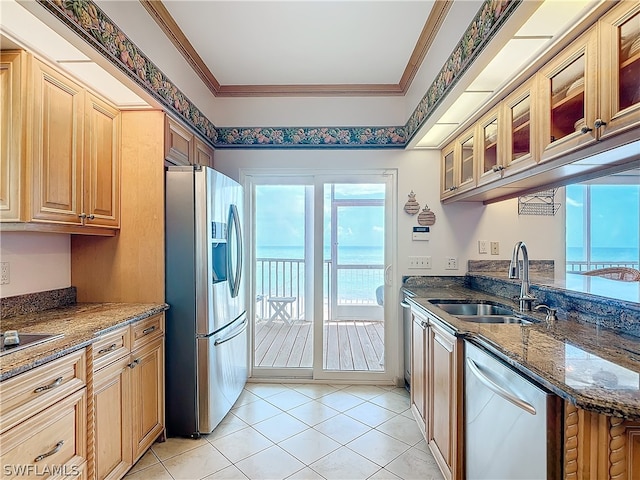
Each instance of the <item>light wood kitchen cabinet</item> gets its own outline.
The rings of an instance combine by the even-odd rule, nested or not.
[[[502,113],[500,109],[494,109],[478,122],[478,130],[476,134],[479,144],[477,150],[477,181],[478,185],[486,184],[500,178],[500,173],[504,168],[503,161],[504,155],[503,148],[504,138]]]
[[[447,198],[476,187],[476,169],[477,155],[476,148],[477,144],[476,137],[477,134],[475,126],[473,126],[456,139],[453,143],[444,149],[442,153],[441,168],[442,172],[441,183],[441,198]]]
[[[426,317],[413,308],[411,309],[412,321],[412,339],[411,344],[412,348],[411,359],[411,386],[410,393],[411,409],[421,431],[426,438],[428,429],[427,424],[427,370],[428,348],[428,321]]]
[[[83,181],[84,187],[83,212],[85,225],[113,228],[119,228],[120,212],[120,156],[121,152],[120,141],[120,112],[114,107],[87,91],[85,108],[86,116],[85,136],[84,169]]]
[[[607,123],[598,130],[599,138],[604,139],[629,129],[640,126],[640,4],[636,1],[625,0],[605,15],[599,22],[599,39],[600,65],[597,72],[600,83],[600,118]]]
[[[131,407],[132,399],[129,377],[129,367],[130,359],[128,354],[111,363],[95,373],[94,378],[93,400],[95,412],[94,431],[95,453],[95,478],[100,479],[106,479],[121,478],[129,469],[133,463],[133,454],[131,428]]]
[[[131,373],[131,392],[134,399],[132,415],[133,453],[134,461],[141,457],[157,438],[163,434],[164,430],[164,337],[158,339],[132,352],[131,359],[132,368]]]
[[[476,151],[477,185],[470,183],[466,188],[459,183],[467,177],[457,177],[455,170],[460,152],[448,147],[442,150],[442,180],[441,200],[445,203],[459,200],[491,202],[513,197],[521,193],[545,189],[571,180],[591,177],[598,172],[617,171],[636,159],[632,145],[638,138],[637,132],[640,127],[640,6],[637,2],[627,0],[619,2],[604,2],[601,16],[594,22],[577,27],[581,33],[538,60],[539,70],[510,92],[467,130],[477,129],[478,147]],[[493,161],[492,131],[494,116],[498,122],[497,161]],[[445,159],[453,159],[453,180],[445,182],[447,167]],[[463,140],[459,135],[455,142]],[[613,154],[601,155],[605,151]]]
[[[538,120],[541,125],[541,153],[540,162],[545,162],[585,147],[597,141],[597,128],[593,128],[596,117],[597,63],[597,29],[593,27],[579,37],[539,73],[540,105]]]
[[[33,94],[32,102],[33,122],[29,127],[30,149],[30,159],[33,187],[31,212],[27,213],[27,221],[40,221],[80,226],[84,223],[83,212],[83,145],[85,97],[83,87],[37,59],[32,59],[33,78],[32,82]]]
[[[159,314],[104,335],[93,345],[94,373],[93,403],[95,410],[94,414],[95,464],[93,470],[97,479],[120,479],[130,468],[164,432],[164,314]]]
[[[463,453],[462,448],[461,436],[458,431],[462,416],[462,367],[461,356],[462,346],[458,344],[458,339],[435,322],[431,321],[429,328],[429,357],[427,375],[429,382],[427,402],[429,406],[428,415],[428,443],[436,461],[447,480],[462,478],[461,463]]]
[[[538,143],[533,140],[539,137],[538,129],[539,124],[536,120],[537,93],[536,88],[537,81],[529,80],[509,95],[501,104],[504,119],[503,123],[504,131],[503,139],[502,160],[501,165],[505,168],[499,173],[503,178],[535,166],[539,158]]]
[[[624,480],[640,480],[640,422],[600,414],[583,410],[565,401],[564,424],[564,473],[563,478],[567,480],[597,480],[601,479]]]
[[[29,230],[100,235],[114,235],[119,225],[119,212],[120,116],[118,110],[54,68],[26,52],[2,52],[2,69],[3,95],[11,95],[7,102],[3,101],[3,131],[9,134],[2,137],[3,169],[12,183],[1,187],[0,220],[4,223],[3,230]]]
[[[87,452],[87,400],[85,351],[81,350],[52,361],[4,381],[0,383],[1,409],[0,443],[2,447],[3,478],[14,478],[48,476],[47,472],[58,472],[52,476],[60,478],[67,476],[87,478],[86,462]],[[18,471],[19,467],[32,469],[25,473]]]
[[[210,147],[190,130],[177,121],[167,115],[166,117],[165,138],[165,158],[167,162],[173,165],[191,165],[196,164],[209,166],[213,167],[213,149]]]
[[[194,163],[200,165],[204,165],[208,166],[213,167],[214,152],[212,148],[208,146],[205,142],[196,137],[194,145]]]
[[[27,60],[25,51],[13,51],[0,53],[0,173],[0,221],[20,221],[20,200],[25,190],[25,165],[21,161],[25,148],[25,138],[21,126],[25,120],[26,110],[26,85],[22,82],[26,76]]]

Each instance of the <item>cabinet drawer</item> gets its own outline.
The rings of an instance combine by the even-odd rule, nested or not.
[[[86,364],[85,349],[47,363],[0,383],[0,426],[0,434],[43,409],[57,402],[71,393],[85,386],[86,378]]]
[[[133,351],[142,346],[164,335],[164,315],[159,314],[138,322],[132,325],[132,331],[133,343],[131,350]]]
[[[82,477],[85,469],[87,424],[86,423],[86,389],[83,389],[67,397],[63,400],[0,435],[0,442],[2,446],[2,478],[47,478]]]
[[[93,345],[93,369],[94,371],[112,362],[125,355],[128,355],[130,351],[130,331],[128,326],[101,336]]]

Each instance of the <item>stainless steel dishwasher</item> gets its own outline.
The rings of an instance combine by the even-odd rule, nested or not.
[[[533,383],[494,356],[467,341],[465,345],[465,413],[466,463],[467,479],[506,480],[528,479],[533,480],[561,478],[560,425],[560,398]]]

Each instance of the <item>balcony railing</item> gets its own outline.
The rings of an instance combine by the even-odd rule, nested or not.
[[[613,267],[626,267],[638,269],[640,264],[639,262],[632,261],[622,262],[604,261],[598,262],[590,261],[592,262],[582,261],[567,261],[566,264],[567,272],[571,273],[576,272],[584,272],[597,269]]]
[[[293,299],[287,307],[292,319],[306,320],[305,269],[304,259],[256,258],[256,316],[260,319],[269,318],[271,314],[269,298],[286,298]],[[331,274],[332,270],[332,261],[325,259],[323,267],[323,283],[325,318],[333,319],[336,313],[333,304],[338,308],[345,306],[374,306],[378,304],[376,297],[376,288],[383,284],[383,265],[338,265],[337,270],[336,293],[332,288]],[[337,295],[336,302],[330,301]]]

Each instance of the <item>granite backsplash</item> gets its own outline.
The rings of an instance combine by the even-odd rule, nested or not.
[[[77,297],[76,287],[71,286],[64,288],[41,292],[13,296],[0,299],[0,319],[2,319],[24,314],[34,313],[46,310],[75,304]]]

